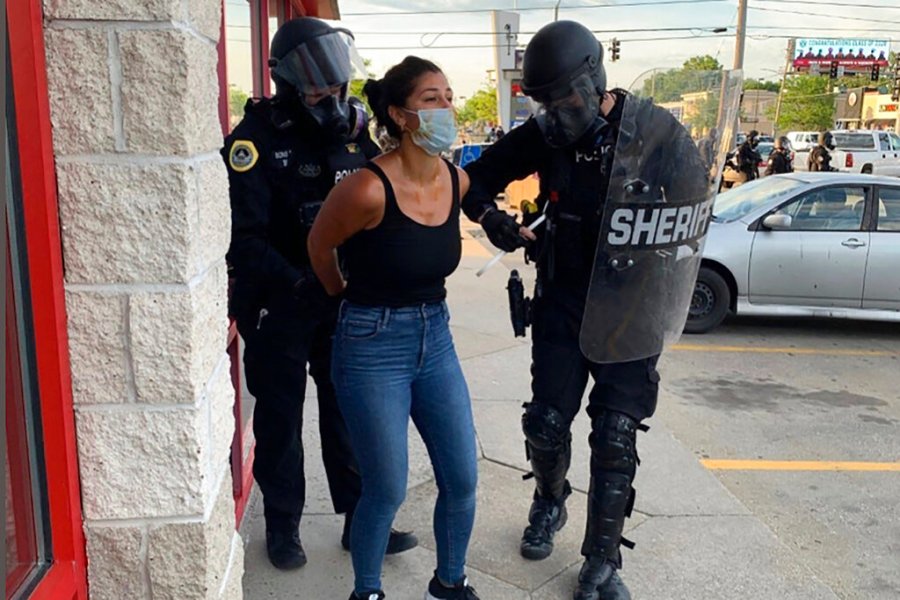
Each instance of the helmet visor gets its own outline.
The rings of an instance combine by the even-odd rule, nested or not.
[[[537,123],[546,141],[553,147],[565,147],[577,142],[588,130],[599,114],[600,99],[590,76],[585,73],[572,80],[569,94],[540,102],[536,114]]]
[[[355,63],[358,69],[362,62],[355,48],[352,36],[342,30],[336,30],[332,33],[313,38],[296,47],[282,59],[278,60],[273,70],[274,74],[282,78],[304,95],[313,95],[327,92],[331,88],[343,86],[349,82]]]

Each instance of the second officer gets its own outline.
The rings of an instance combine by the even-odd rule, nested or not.
[[[575,600],[625,600],[631,596],[618,574],[623,527],[634,501],[633,481],[637,465],[636,434],[656,408],[658,388],[657,356],[604,364],[591,361],[582,350],[580,340],[608,190],[614,167],[615,148],[621,136],[650,132],[665,143],[666,150],[633,163],[647,168],[633,174],[654,189],[662,188],[676,195],[683,172],[703,191],[708,183],[699,153],[687,133],[667,111],[643,101],[637,114],[624,110],[631,97],[624,90],[607,90],[602,47],[589,29],[573,21],[558,21],[542,27],[529,42],[524,54],[522,90],[540,106],[537,116],[509,132],[466,168],[472,185],[462,204],[468,218],[480,222],[492,244],[509,252],[535,238],[510,215],[498,209],[493,199],[507,184],[537,171],[540,181],[539,209],[526,218],[526,225],[545,213],[548,221],[535,230],[538,238],[526,248],[526,256],[536,263],[537,273],[532,321],[532,398],[525,408],[521,423],[536,488],[519,550],[525,558],[539,560],[551,555],[555,533],[567,523],[566,501],[572,492],[567,476],[571,460],[571,424],[579,409],[589,379],[594,379],[586,410],[591,419],[590,491],[588,497],[588,519],[581,551],[584,559],[574,594]],[[692,169],[673,169],[677,161],[692,159]]]

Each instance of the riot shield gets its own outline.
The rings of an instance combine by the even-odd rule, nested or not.
[[[670,98],[679,98],[658,106],[645,93],[647,85],[628,96],[624,106],[580,335],[580,346],[587,359],[599,363],[627,362],[657,355],[679,337],[688,316],[688,310],[701,260],[702,249],[726,154],[734,144],[743,75],[738,71],[694,72],[665,90]],[[658,91],[664,81],[651,84]],[[690,134],[694,131],[700,143],[696,143]]]

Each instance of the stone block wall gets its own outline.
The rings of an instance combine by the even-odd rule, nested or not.
[[[218,150],[222,143],[218,115],[217,45],[221,14],[221,0],[44,0],[45,37],[64,260],[77,439],[92,599],[240,599],[243,546],[235,531],[229,455],[234,426],[232,388],[226,346],[227,327],[225,255],[230,227],[227,178]]]

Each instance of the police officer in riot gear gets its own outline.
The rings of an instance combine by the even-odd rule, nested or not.
[[[821,171],[825,172],[834,171],[838,170],[830,165],[832,158],[829,150],[835,150],[835,145],[833,140],[833,136],[830,132],[826,131],[819,134],[818,145],[810,151],[807,164],[809,171]]]
[[[767,167],[765,171],[765,175],[779,174],[793,172],[793,162],[790,143],[789,139],[785,136],[780,136],[775,140],[774,147],[767,160]]]
[[[616,147],[628,94],[621,90],[607,91],[602,46],[586,27],[571,21],[557,21],[542,28],[530,41],[524,55],[522,90],[540,105],[537,115],[498,141],[466,169],[472,184],[462,206],[469,218],[480,222],[492,244],[508,252],[526,245],[526,257],[537,264],[537,279],[532,307],[532,401],[526,404],[521,422],[536,488],[519,550],[525,558],[539,560],[552,553],[554,534],[567,523],[566,501],[572,490],[566,478],[571,459],[571,423],[577,414],[589,376],[594,380],[587,411],[591,419],[591,480],[586,531],[581,551],[585,559],[574,596],[576,600],[618,600],[631,598],[617,571],[621,566],[620,544],[628,543],[622,536],[625,518],[630,514],[634,499],[632,484],[637,464],[636,435],[656,407],[659,376],[656,370],[657,357],[602,365],[589,360],[581,350],[579,339]],[[537,240],[530,244],[515,218],[497,208],[492,198],[510,182],[538,171],[540,181],[539,210],[525,216],[525,226],[544,213],[548,221],[535,229]],[[694,153],[698,187],[704,191],[708,183],[695,144],[669,113],[647,102],[638,117],[644,125],[668,136],[666,156]],[[659,153],[653,160],[668,160]]]
[[[341,178],[356,170],[380,152],[368,134],[366,113],[361,101],[346,97],[351,73],[352,35],[316,19],[299,17],[284,24],[272,39],[270,66],[277,93],[271,98],[248,100],[243,119],[226,139],[222,153],[228,169],[232,212],[232,239],[227,259],[234,272],[230,311],[245,342],[244,365],[248,388],[256,400],[253,418],[256,446],[253,473],[263,495],[268,555],[273,565],[284,570],[300,567],[307,561],[299,538],[299,525],[305,500],[304,450],[300,439],[307,364],[316,384],[323,459],[335,513],[346,514],[342,545],[349,550],[349,525],[361,490],[360,476],[330,378],[331,337],[336,319],[336,306],[318,282],[309,264],[305,238],[326,195]],[[387,552],[400,552],[417,544],[413,534],[394,532]]]
[[[762,158],[756,149],[759,144],[759,133],[755,130],[751,130],[743,144],[738,148],[737,160],[739,171],[745,175],[745,183],[759,178],[759,164],[762,160]]]

